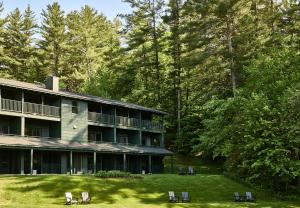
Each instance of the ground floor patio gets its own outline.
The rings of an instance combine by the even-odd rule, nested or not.
[[[159,155],[143,154],[119,153],[89,151],[69,150],[58,150],[60,149],[53,150],[37,148],[30,148],[26,149],[22,148],[0,148],[0,174],[76,174],[91,174],[101,170],[116,170],[127,171],[133,173],[163,173],[163,156]]]

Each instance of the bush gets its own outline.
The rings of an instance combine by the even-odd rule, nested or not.
[[[127,178],[131,177],[131,174],[128,172],[124,172],[117,170],[112,170],[110,171],[98,171],[95,175],[96,177],[105,178]]]

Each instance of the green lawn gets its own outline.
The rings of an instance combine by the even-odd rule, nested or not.
[[[250,189],[221,175],[212,175],[182,176],[166,174],[160,175],[148,175],[141,179],[101,179],[90,176],[72,176],[60,175],[38,176],[0,176],[0,207],[45,207],[49,208],[56,207],[66,207],[64,204],[64,192],[71,191],[75,196],[79,196],[81,191],[89,191],[92,196],[92,204],[88,205],[82,205],[81,207],[128,208],[159,208],[192,207],[214,208],[239,207],[258,207],[267,208],[276,207],[280,208],[287,207],[300,207],[300,202],[281,201],[265,194]],[[176,192],[189,191],[192,198],[192,203],[186,204],[172,204],[168,203],[167,191],[172,190]],[[258,203],[238,203],[232,202],[232,195],[234,191],[246,192],[247,190],[252,191],[257,195]],[[80,207],[74,205],[72,207]]]

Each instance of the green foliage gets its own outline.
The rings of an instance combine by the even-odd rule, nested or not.
[[[67,36],[68,53],[66,55],[66,62],[68,63],[64,69],[68,72],[68,76],[64,76],[63,79],[68,90],[80,92],[87,92],[102,96],[109,97],[109,89],[103,87],[109,87],[111,86],[107,83],[113,80],[112,73],[108,69],[109,64],[114,60],[113,56],[119,48],[119,41],[117,35],[117,31],[109,21],[102,14],[98,14],[96,10],[88,6],[83,6],[80,11],[74,11],[67,15],[66,21],[66,25],[68,29]],[[100,93],[96,91],[100,89]]]
[[[183,171],[187,172],[190,165],[191,166],[192,166],[196,174],[222,174],[222,161],[210,160],[204,160],[203,157],[199,156],[185,155],[176,154],[173,158],[173,160],[171,156],[166,156],[163,161],[164,163],[164,171],[165,173],[169,173],[178,174],[179,170],[181,167]],[[173,161],[173,165],[172,164]]]
[[[269,51],[268,55],[264,54],[260,55],[247,69],[247,80],[235,98],[224,100],[217,100],[210,102],[204,110],[208,113],[209,117],[205,118],[203,122],[205,126],[204,132],[201,136],[197,151],[205,151],[214,156],[221,156],[227,158],[226,165],[227,170],[249,181],[264,187],[268,187],[276,191],[294,192],[300,173],[299,150],[300,144],[298,127],[299,121],[298,113],[296,105],[299,94],[300,69],[299,64],[300,56],[293,50],[288,50],[282,51],[274,49]]]
[[[40,54],[42,65],[42,72],[40,75],[42,80],[47,78],[47,76],[52,75],[61,76],[65,76],[66,74],[64,70],[66,65],[64,58],[65,53],[67,52],[66,37],[66,31],[64,13],[61,9],[59,4],[56,2],[51,5],[47,5],[47,9],[42,11],[43,22],[40,29],[40,33],[42,37],[38,44],[40,50]]]
[[[18,8],[5,17],[0,17],[0,76],[29,82],[38,81],[43,82],[48,75],[55,74],[61,78],[61,86],[68,90],[127,101],[159,109],[169,113],[164,119],[167,132],[165,137],[166,147],[174,151],[184,154],[194,153],[206,159],[225,160],[225,168],[239,177],[264,187],[269,187],[276,191],[293,191],[299,187],[299,137],[300,127],[299,93],[300,5],[298,1],[234,0],[208,1],[188,0],[125,0],[132,8],[132,13],[121,15],[113,21],[109,21],[106,17],[87,5],[78,10],[65,13],[57,2],[47,6],[42,13],[42,23],[36,26],[34,14],[29,7],[22,13]],[[4,8],[0,3],[0,15]]]
[[[36,69],[37,71],[38,60],[34,45],[34,40],[33,36],[37,27],[36,23],[35,25],[34,15],[29,6],[28,6],[22,15],[21,11],[18,9],[16,9],[8,15],[6,22],[4,26],[4,35],[3,41],[4,46],[3,51],[6,55],[3,57],[3,67],[7,70],[7,74],[11,77],[23,81],[33,81],[36,77]]]

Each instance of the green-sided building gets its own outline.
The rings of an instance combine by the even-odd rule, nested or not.
[[[163,117],[165,113],[160,111],[133,104],[63,91],[59,89],[59,78],[50,76],[45,85],[33,84],[0,78],[0,174],[25,174],[68,173],[72,174],[91,173],[101,170],[122,170],[134,173],[159,173],[163,171],[163,157],[172,153],[164,148],[164,134]]]

